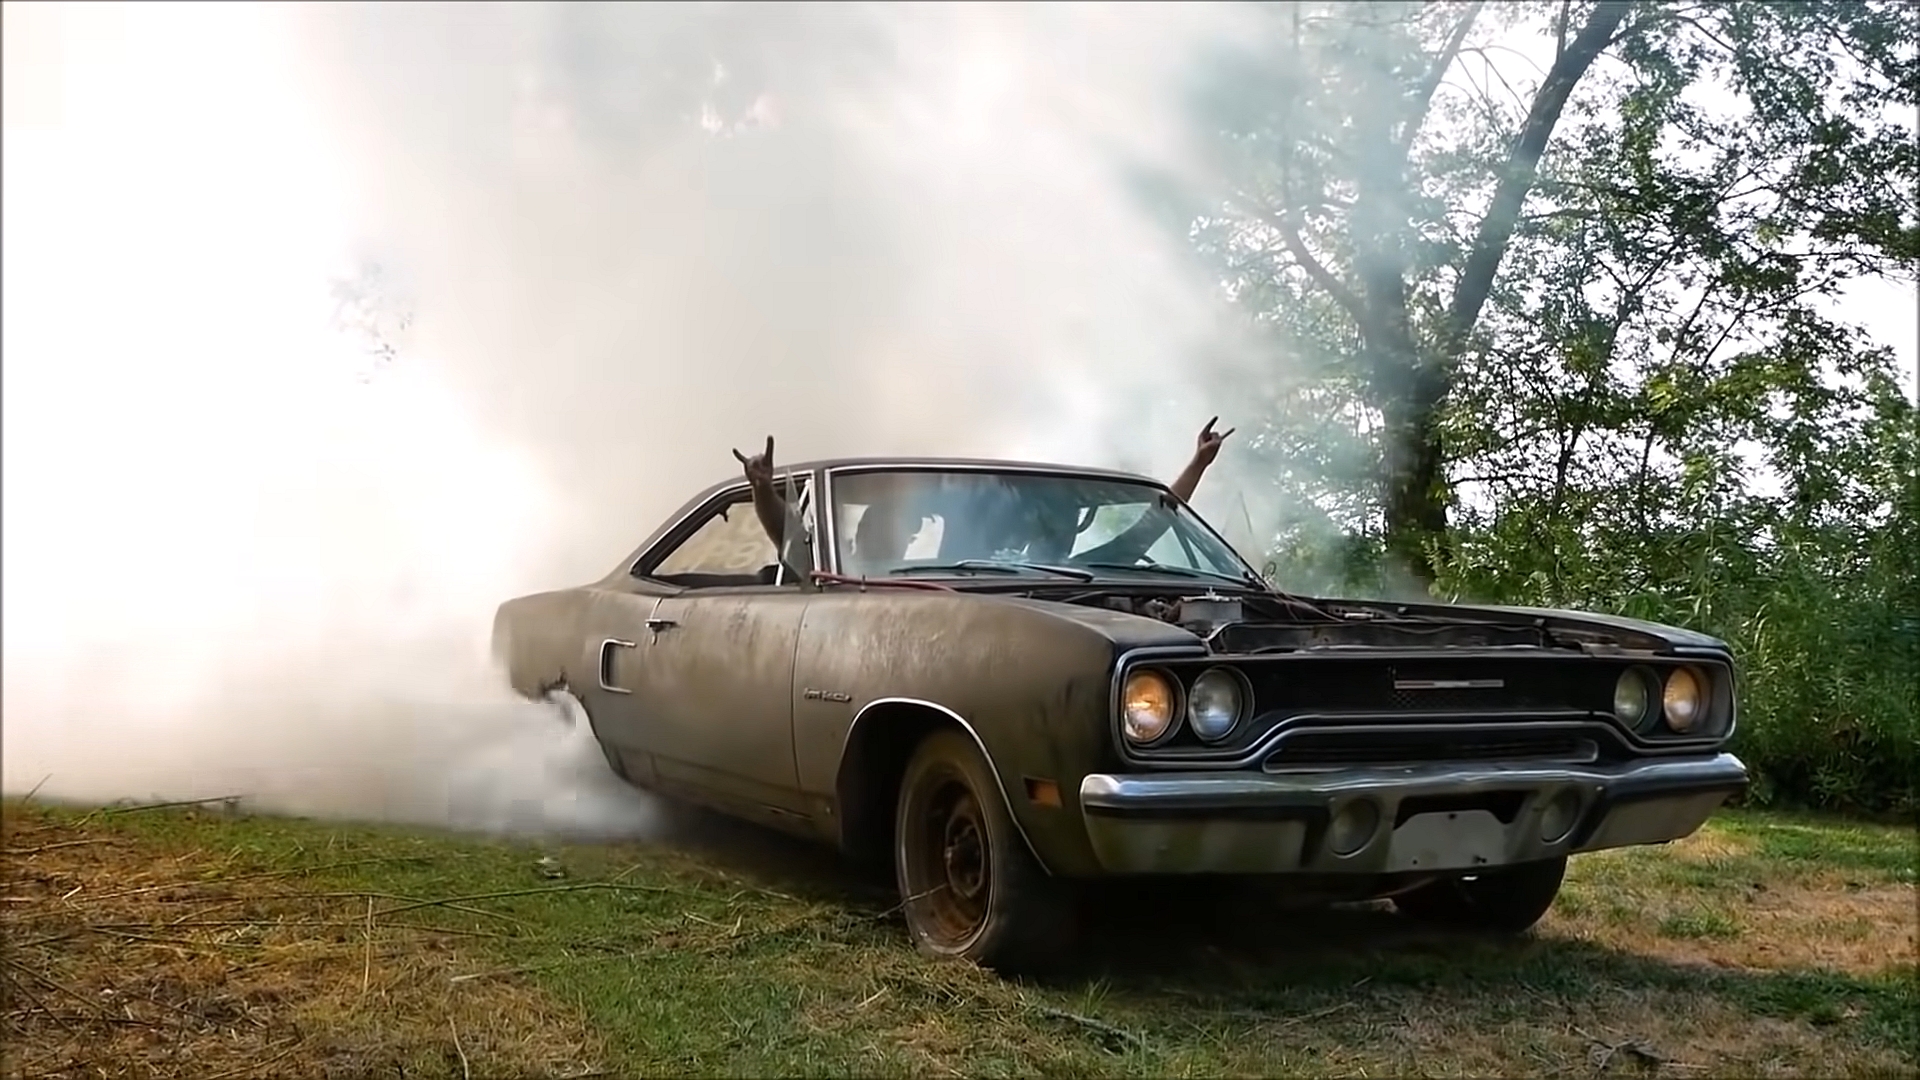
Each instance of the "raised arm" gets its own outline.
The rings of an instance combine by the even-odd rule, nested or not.
[[[773,484],[773,462],[774,438],[769,434],[764,453],[749,458],[734,448],[733,455],[740,461],[751,488],[756,514],[764,530],[778,550],[782,547],[787,506]]]
[[[1217,457],[1222,443],[1237,429],[1230,429],[1222,433],[1215,433],[1213,429],[1219,418],[1217,416],[1209,420],[1197,437],[1195,451],[1190,461],[1170,485],[1171,490],[1183,501],[1190,501],[1204,472]]]
[[[1168,527],[1169,519],[1159,516],[1149,509],[1133,524],[1113,538],[1087,554],[1094,561],[1132,562],[1138,559],[1160,539]],[[1169,486],[1173,494],[1184,502],[1189,501],[1205,471],[1217,457],[1223,440],[1237,429],[1216,433],[1213,429],[1218,420],[1217,416],[1209,420],[1198,436],[1194,455],[1182,471]]]

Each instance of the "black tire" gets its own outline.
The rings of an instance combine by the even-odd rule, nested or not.
[[[928,735],[916,748],[902,777],[896,811],[893,848],[895,876],[910,935],[919,951],[933,957],[967,960],[1006,974],[1037,972],[1052,967],[1069,953],[1076,928],[1069,888],[1043,871],[1015,827],[996,782],[975,744],[959,730],[940,729]]]
[[[593,738],[613,774],[623,781],[632,784],[632,780],[616,749],[599,736],[583,701],[563,683],[548,690],[541,700],[554,707],[562,714],[562,721],[570,729],[577,730],[583,725]]]
[[[601,740],[596,735],[595,742],[599,747],[610,770],[617,778],[631,785],[635,784],[619,754],[611,745]]]
[[[1455,876],[1431,882],[1393,898],[1398,912],[1415,920],[1452,929],[1508,935],[1521,935],[1533,927],[1549,910],[1563,882],[1567,860],[1565,857],[1521,864],[1468,876]]]

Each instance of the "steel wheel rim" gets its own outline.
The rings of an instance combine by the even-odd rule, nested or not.
[[[984,813],[971,788],[957,777],[943,776],[929,783],[909,824],[915,835],[906,842],[909,900],[930,943],[944,950],[960,950],[976,938],[985,926],[992,889],[991,842]]]

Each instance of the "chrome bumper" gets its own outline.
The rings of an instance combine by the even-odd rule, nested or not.
[[[1309,873],[1372,874],[1468,870],[1551,858],[1581,852],[1675,840],[1691,834],[1729,797],[1747,786],[1747,770],[1735,755],[1720,754],[1709,758],[1646,761],[1614,766],[1444,765],[1355,769],[1297,774],[1230,772],[1085,776],[1080,786],[1080,807],[1097,858],[1108,873]]]

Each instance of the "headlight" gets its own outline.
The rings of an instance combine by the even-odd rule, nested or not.
[[[1225,738],[1239,721],[1245,700],[1239,677],[1226,668],[1212,668],[1199,676],[1193,684],[1188,696],[1187,718],[1196,735],[1203,741],[1215,742]]]
[[[1688,734],[1702,721],[1706,706],[1703,680],[1692,669],[1680,667],[1673,670],[1667,678],[1663,694],[1663,708],[1667,726],[1677,734]]]
[[[1143,670],[1132,673],[1125,683],[1122,702],[1124,731],[1129,741],[1139,745],[1151,744],[1168,733],[1175,717],[1175,688],[1170,679],[1155,670]]]
[[[1616,717],[1630,727],[1638,728],[1648,717],[1652,702],[1649,673],[1639,668],[1631,668],[1621,674],[1616,684],[1613,699],[1613,711]]]

